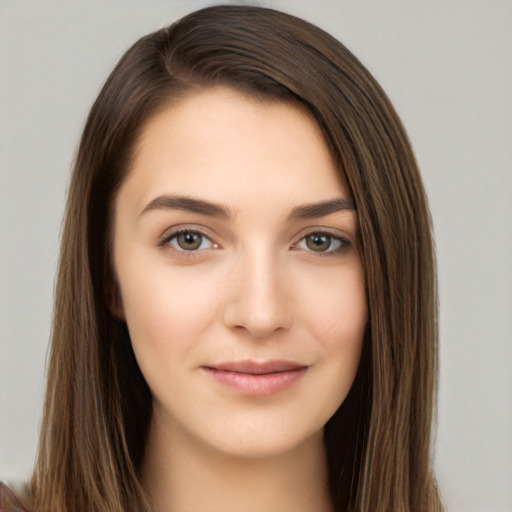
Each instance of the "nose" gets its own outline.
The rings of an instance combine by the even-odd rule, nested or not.
[[[290,328],[292,321],[292,303],[287,288],[287,276],[283,268],[279,268],[276,258],[268,254],[255,254],[246,257],[240,256],[235,268],[231,274],[229,286],[231,291],[224,313],[224,322],[227,327],[248,334],[257,339],[267,338],[276,333]]]

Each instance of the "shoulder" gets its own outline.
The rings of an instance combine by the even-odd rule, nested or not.
[[[28,510],[23,503],[22,499],[10,488],[2,482],[0,480],[0,512],[28,512]]]

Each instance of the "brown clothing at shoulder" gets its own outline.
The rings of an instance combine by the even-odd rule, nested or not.
[[[6,485],[0,481],[0,512],[28,512],[28,510],[23,503],[21,498],[12,490]]]

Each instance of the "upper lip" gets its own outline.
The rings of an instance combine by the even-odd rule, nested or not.
[[[222,371],[227,371],[241,373],[258,375],[259,374],[265,374],[299,370],[308,367],[306,365],[291,361],[283,360],[269,360],[265,361],[243,360],[238,361],[232,361],[211,365],[207,365],[206,368]]]

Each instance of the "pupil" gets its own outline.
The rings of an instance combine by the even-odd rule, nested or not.
[[[330,246],[330,237],[320,234],[313,234],[308,237],[307,242],[308,247],[312,250],[318,252],[327,250]]]
[[[201,235],[189,232],[179,234],[178,239],[178,243],[182,249],[188,250],[192,250],[196,249],[200,246],[201,242]]]

